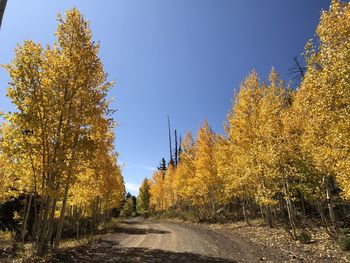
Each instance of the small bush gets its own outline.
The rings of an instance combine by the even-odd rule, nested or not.
[[[3,241],[7,242],[12,243],[15,238],[15,232],[7,230],[5,231],[0,231],[0,240]]]
[[[298,236],[298,241],[299,239],[300,243],[305,244],[307,244],[311,242],[311,237],[312,239],[310,232],[306,231],[308,230],[303,229]]]
[[[97,226],[95,226],[91,217],[81,218],[77,222],[76,218],[72,217],[66,217],[64,221],[64,223],[62,233],[62,237],[63,239],[80,237],[83,236],[96,232],[97,228]],[[77,232],[77,231],[79,230],[79,236]]]
[[[18,250],[18,244],[16,238],[16,232],[14,231],[4,230],[0,230],[0,257],[6,256],[15,255]],[[1,257],[0,260],[2,263],[1,259]]]
[[[141,214],[145,219],[146,219],[150,217],[150,213],[147,211],[146,211]]]
[[[340,228],[340,232],[343,236],[344,235],[350,234],[350,228]]]
[[[350,237],[346,235],[340,235],[338,239],[338,243],[340,247],[343,251],[349,251],[350,249]]]
[[[121,217],[129,217],[133,216],[134,210],[134,202],[132,198],[128,198],[121,211]]]

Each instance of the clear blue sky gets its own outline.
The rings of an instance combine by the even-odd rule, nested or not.
[[[288,70],[293,64],[292,58],[303,51],[304,43],[313,36],[322,9],[328,9],[330,0],[292,0],[286,1],[274,0],[256,1],[238,0],[105,0],[85,1],[9,0],[0,32],[0,64],[9,63],[14,55],[13,50],[17,43],[22,43],[27,38],[43,44],[52,44],[55,39],[54,34],[57,25],[56,14],[76,6],[91,23],[94,39],[101,42],[100,55],[111,80],[115,80],[116,84],[110,95],[115,98],[112,106],[118,110],[114,117],[120,125],[116,130],[116,148],[120,155],[120,161],[125,164],[123,173],[128,190],[136,195],[136,189],[145,176],[151,177],[153,167],[157,166],[163,156],[168,160],[167,114],[170,115],[172,126],[182,134],[187,130],[195,133],[205,117],[216,132],[223,132],[223,122],[230,108],[233,93],[239,86],[240,81],[255,67],[261,78],[265,77],[274,65],[285,80],[291,79]],[[0,110],[7,111],[13,109],[5,95],[9,79],[7,73],[0,69]]]

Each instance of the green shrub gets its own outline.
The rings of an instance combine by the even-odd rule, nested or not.
[[[133,216],[134,210],[134,202],[132,198],[128,198],[121,211],[121,217],[129,217]]]
[[[299,239],[300,243],[305,244],[307,244],[311,242],[311,237],[312,239],[310,232],[306,231],[308,230],[303,229],[298,236],[298,241]]]
[[[343,236],[344,235],[350,234],[350,228],[340,228],[340,232]]]
[[[350,249],[350,237],[346,235],[340,235],[338,239],[338,243],[342,250],[345,251],[349,251]]]

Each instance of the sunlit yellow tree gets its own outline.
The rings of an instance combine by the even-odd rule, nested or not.
[[[12,80],[8,93],[9,97],[19,110],[7,119],[27,139],[21,141],[21,147],[33,153],[34,163],[39,163],[36,176],[40,177],[38,181],[38,187],[43,201],[37,229],[37,246],[39,254],[45,252],[47,243],[55,234],[55,245],[59,244],[70,189],[76,180],[76,176],[81,172],[80,161],[89,159],[91,155],[91,150],[97,147],[100,138],[106,136],[106,126],[110,125],[107,115],[109,111],[106,96],[112,83],[106,82],[106,75],[98,55],[99,45],[93,42],[89,26],[76,8],[66,12],[66,18],[58,17],[59,25],[56,33],[57,41],[54,46],[44,49],[38,44],[28,41],[16,49],[16,56],[12,63],[6,66]],[[58,207],[60,208],[59,217],[56,230],[54,222]]]
[[[223,187],[223,183],[221,179],[218,175],[217,168],[216,150],[218,137],[210,128],[208,123],[205,119],[202,127],[199,128],[196,144],[196,151],[194,160],[195,174],[194,178],[191,181],[191,191],[194,195],[192,197],[192,202],[197,208],[200,216],[209,219],[213,219],[222,204],[224,191]]]
[[[176,169],[174,181],[174,190],[178,198],[179,205],[184,205],[188,208],[190,206],[192,198],[194,195],[193,181],[195,176],[195,168],[194,164],[195,154],[195,145],[191,133],[187,132],[185,136],[182,145],[182,151],[180,155],[180,161]]]
[[[333,0],[329,10],[323,12],[317,30],[319,43],[316,47],[311,40],[306,44],[307,71],[303,82],[296,95],[295,108],[304,127],[301,142],[301,146],[305,156],[309,156],[323,181],[331,222],[336,229],[336,220],[333,208],[331,185],[335,178],[343,190],[343,198],[349,198],[350,158],[350,91],[349,87],[350,79],[350,54],[349,50],[350,22],[350,4]]]
[[[169,164],[166,172],[164,178],[164,194],[163,192],[164,200],[164,209],[168,209],[173,207],[175,204],[176,199],[176,195],[174,189],[174,179],[176,168],[171,164]]]
[[[150,182],[148,178],[145,178],[142,183],[139,189],[139,193],[137,199],[137,211],[142,214],[145,214],[149,212],[150,202]]]
[[[164,211],[165,207],[164,186],[164,172],[158,170],[153,173],[150,183],[150,195],[151,193],[150,201],[150,205],[152,209],[158,212],[160,212]]]
[[[288,92],[283,83],[279,78],[276,71],[273,68],[270,74],[268,83],[260,83],[257,75],[254,70],[242,84],[233,104],[233,108],[228,116],[228,142],[223,142],[219,150],[219,174],[225,181],[227,197],[239,197],[242,201],[243,213],[247,222],[247,218],[245,208],[247,200],[255,199],[261,205],[265,208],[266,217],[270,225],[272,224],[270,207],[277,203],[276,194],[284,192],[286,199],[292,225],[294,225],[292,206],[288,188],[288,182],[283,165],[285,161],[283,154],[285,141],[283,135],[283,127],[282,113],[290,107],[289,97]]]

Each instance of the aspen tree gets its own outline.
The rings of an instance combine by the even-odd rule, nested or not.
[[[240,86],[240,90],[235,97],[232,108],[228,116],[227,128],[228,132],[228,144],[223,144],[221,148],[221,152],[219,160],[219,174],[225,180],[226,190],[226,195],[229,197],[237,196],[242,200],[244,205],[246,199],[251,198],[257,198],[257,194],[261,192],[259,188],[261,182],[258,178],[261,173],[259,166],[256,160],[254,152],[256,137],[254,133],[254,127],[256,127],[257,117],[257,108],[260,98],[260,85],[257,74],[253,71]]]
[[[101,124],[108,122],[106,115],[109,111],[106,96],[111,84],[106,79],[102,64],[98,56],[99,45],[93,42],[88,23],[83,18],[76,8],[66,12],[65,20],[59,16],[59,25],[56,33],[57,41],[52,48],[48,47],[44,50],[40,45],[27,41],[21,46],[16,49],[16,56],[12,63],[6,66],[12,80],[8,95],[18,109],[12,120],[19,130],[33,134],[30,144],[25,146],[40,154],[37,160],[41,162],[40,183],[42,195],[41,214],[39,218],[37,236],[37,243],[38,253],[44,253],[48,242],[55,235],[55,247],[59,245],[65,212],[69,195],[69,190],[75,180],[75,175],[79,173],[79,161],[89,157],[89,151],[99,142],[98,138],[105,135],[105,129],[100,130]],[[56,230],[54,223],[58,203],[60,207],[60,214]]]
[[[174,178],[176,167],[174,167],[175,163],[174,165],[170,163],[164,177],[164,194],[163,192],[164,198],[164,208],[167,209],[171,208],[175,205],[175,201],[174,182]]]
[[[181,161],[178,165],[175,173],[174,184],[174,190],[179,198],[179,202],[184,202],[187,206],[187,207],[191,204],[191,200],[194,195],[193,181],[195,176],[195,167],[194,162],[196,150],[195,149],[195,143],[190,132],[185,135],[182,145],[182,150],[180,156]]]
[[[150,204],[153,209],[158,212],[160,212],[164,211],[165,207],[164,190],[164,173],[161,171],[155,171],[152,176],[150,183],[150,194],[151,192]]]
[[[260,83],[257,75],[254,70],[241,85],[240,90],[235,99],[232,110],[228,117],[228,143],[224,143],[221,148],[219,162],[219,173],[222,178],[227,178],[227,187],[226,191],[228,196],[237,196],[242,200],[243,208],[243,213],[247,222],[245,207],[245,200],[254,197],[259,204],[263,205],[266,209],[267,222],[271,225],[270,207],[276,203],[275,195],[280,192],[281,185],[288,184],[280,164],[284,162],[282,158],[282,153],[284,148],[283,129],[283,123],[281,117],[282,112],[286,106],[287,93],[282,81],[279,79],[276,71],[273,68],[269,77],[269,83]],[[286,199],[289,209],[291,223],[295,234],[295,226],[292,214],[289,192],[285,192]]]
[[[148,212],[149,211],[150,201],[150,183],[148,178],[145,178],[142,183],[139,189],[139,193],[137,199],[137,209],[139,213],[144,214]]]
[[[316,32],[320,42],[316,48],[311,40],[306,44],[307,70],[304,80],[296,96],[295,107],[304,126],[301,142],[301,146],[305,156],[309,156],[322,179],[332,226],[337,230],[337,225],[333,207],[331,184],[336,179],[343,190],[343,197],[348,198],[349,187],[350,141],[350,120],[349,116],[350,108],[350,91],[349,87],[350,79],[349,45],[350,27],[350,4],[333,0],[329,10],[323,12]]]
[[[217,172],[217,162],[215,153],[216,149],[217,136],[214,133],[210,128],[208,123],[205,119],[202,127],[199,128],[196,144],[196,152],[194,161],[195,175],[192,181],[193,194],[192,200],[193,204],[199,208],[199,213],[203,216],[207,217],[210,219],[214,218],[219,207],[222,203],[223,197],[223,183]]]

